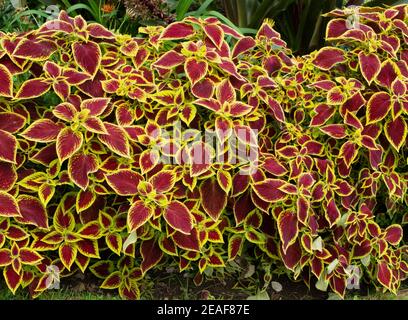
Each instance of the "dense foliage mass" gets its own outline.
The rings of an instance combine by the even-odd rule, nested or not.
[[[358,13],[359,20],[350,21],[350,10],[334,10],[327,31],[328,46],[303,57],[294,57],[269,21],[264,22],[255,37],[245,37],[213,18],[190,18],[166,26],[140,28],[141,38],[115,34],[98,24],[88,23],[80,16],[72,18],[62,11],[58,20],[49,21],[37,30],[19,34],[0,34],[0,263],[7,285],[13,293],[20,287],[29,287],[31,294],[36,297],[53,284],[53,272],[58,269],[63,277],[89,269],[103,280],[102,288],[117,289],[123,298],[139,298],[139,280],[153,267],[176,265],[182,271],[194,272],[197,285],[207,274],[220,272],[240,255],[253,256],[264,269],[264,280],[270,281],[274,273],[283,272],[324,289],[328,286],[343,297],[352,272],[358,270],[364,280],[395,292],[408,273],[407,248],[403,243],[403,226],[407,221],[407,163],[408,5],[388,9],[362,8]],[[215,145],[209,145],[203,132],[216,134]],[[239,136],[233,145],[229,141],[233,135]]]

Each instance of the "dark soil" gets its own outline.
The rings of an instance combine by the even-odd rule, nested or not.
[[[250,296],[256,294],[256,290],[247,279],[242,279],[238,281],[236,278],[228,277],[221,280],[213,279],[207,279],[199,286],[195,285],[191,277],[186,277],[180,274],[169,274],[164,272],[151,275],[150,279],[142,280],[140,285],[141,299],[150,300],[204,300],[208,299],[227,300],[245,300]],[[295,282],[285,276],[280,276],[272,280],[280,283],[282,287],[282,291],[276,292],[270,284],[267,289],[270,300],[327,300],[330,294],[317,290],[312,284],[309,289],[303,281]],[[103,299],[119,298],[116,290],[104,290],[99,288],[101,281],[89,273],[84,274],[78,274],[70,278],[61,279],[61,289],[69,291],[79,296],[83,293],[91,293],[96,295]],[[375,290],[369,288],[363,284],[360,290],[350,291],[349,295],[354,296],[378,299],[375,294]],[[405,297],[408,293],[406,281],[401,287],[399,295],[403,294]]]
[[[222,280],[205,280],[200,286],[196,286],[190,278],[175,274],[169,277],[168,274],[159,274],[148,281],[143,281],[141,284],[142,299],[173,300],[205,299],[238,300],[245,300],[251,295],[255,294],[254,290],[249,290],[245,288],[245,281],[238,281],[232,278],[226,278]],[[279,282],[282,286],[282,291],[276,292],[270,285],[267,290],[268,294],[271,300],[327,300],[327,293],[319,291],[313,287],[309,288],[302,282],[294,282],[286,277],[280,277],[273,280]],[[114,291],[103,290],[99,288],[101,281],[88,272],[86,275],[80,274],[70,278],[61,279],[61,288],[73,292],[81,293],[88,292],[95,294],[104,296],[108,299],[118,294]]]

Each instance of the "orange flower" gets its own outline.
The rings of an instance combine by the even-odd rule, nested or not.
[[[108,3],[104,3],[101,9],[102,12],[105,13],[110,13],[114,11],[115,7],[113,4]]]

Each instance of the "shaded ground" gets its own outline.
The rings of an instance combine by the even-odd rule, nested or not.
[[[289,300],[317,300],[337,299],[336,295],[320,291],[314,288],[308,289],[303,282],[293,282],[283,276],[274,280],[278,282],[282,288],[281,292],[277,292],[270,286],[266,289],[267,294],[256,295],[256,289],[247,280],[245,281],[229,278],[222,280],[208,280],[198,287],[193,283],[192,279],[175,274],[171,276],[165,275],[159,275],[141,284],[142,299],[173,300],[182,299],[180,300],[190,299],[245,300],[252,295],[252,299]],[[99,289],[99,285],[100,281],[89,274],[85,276],[79,275],[73,278],[63,279],[59,290],[48,290],[38,298],[42,300],[115,300],[120,299],[116,290],[105,290]],[[359,291],[350,292],[345,299],[357,299],[380,300],[390,299],[408,300],[408,283],[405,283],[397,296],[387,293],[376,292],[374,288],[369,289],[365,288]],[[24,299],[25,300],[30,298],[26,290],[19,290],[15,296],[6,288],[4,282],[0,282],[0,300]]]
[[[235,279],[225,279],[223,283],[218,280],[208,280],[198,287],[194,285],[191,279],[183,279],[184,283],[180,284],[180,280],[173,277],[167,282],[158,282],[155,287],[153,296],[157,299],[218,299],[227,300],[231,299],[238,300],[244,300],[251,296],[256,295],[256,290],[247,289],[244,281],[239,282]],[[327,299],[327,293],[319,291],[313,288],[310,291],[305,284],[301,282],[293,282],[284,276],[276,280],[282,285],[282,291],[276,292],[270,285],[267,290],[268,295],[271,300],[279,300],[288,299],[300,300]]]

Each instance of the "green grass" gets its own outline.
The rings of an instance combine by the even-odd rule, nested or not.
[[[45,293],[38,298],[41,300],[120,300],[120,297],[113,291],[114,294],[108,294],[88,292],[72,292],[71,290],[63,289],[61,290],[51,290]]]
[[[78,292],[67,289],[62,289],[58,290],[50,290],[42,294],[37,300],[82,300],[86,301],[93,300],[120,300],[120,298],[115,291],[103,293],[87,292]],[[408,300],[408,289],[402,291],[397,295],[386,293],[376,293],[365,296],[357,295],[348,295],[344,298],[347,300]],[[1,288],[0,293],[0,300],[29,300],[30,298],[27,292],[22,290],[18,291],[15,296],[7,289]],[[183,295],[180,299],[195,299],[198,297],[192,297]],[[334,295],[330,295],[328,300],[335,299],[340,299]],[[210,295],[210,299],[217,299]],[[218,297],[218,299],[223,299],[222,297]]]
[[[346,299],[351,300],[408,300],[408,289],[401,289],[398,293],[397,295],[388,292],[386,293],[377,292],[364,296],[355,295]]]

